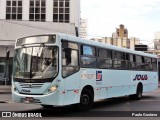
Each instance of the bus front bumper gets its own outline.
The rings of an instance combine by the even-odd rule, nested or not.
[[[48,105],[52,105],[59,106],[63,105],[63,100],[60,100],[58,94],[58,92],[50,93],[52,94],[42,95],[32,95],[20,94],[14,91],[12,91],[12,100],[13,102],[26,103],[35,104]]]

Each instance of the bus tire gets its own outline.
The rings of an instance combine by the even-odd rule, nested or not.
[[[81,94],[80,99],[80,103],[76,105],[76,109],[79,110],[83,110],[81,111],[88,110],[93,106],[94,99],[94,96],[92,92],[90,92],[92,91],[88,89],[84,89]]]
[[[143,88],[142,84],[138,84],[136,92],[136,94],[130,95],[129,98],[135,100],[140,100],[142,98]]]

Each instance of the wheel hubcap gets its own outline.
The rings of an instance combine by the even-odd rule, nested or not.
[[[82,105],[88,105],[89,104],[89,100],[90,100],[88,95],[86,94],[82,96]]]

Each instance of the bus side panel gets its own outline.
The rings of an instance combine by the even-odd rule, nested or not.
[[[67,90],[66,93],[65,97],[65,101],[64,105],[68,105],[72,104],[79,103],[80,97],[80,93],[81,91],[78,92],[74,90]]]
[[[100,99],[103,99],[108,98],[108,87],[102,87],[100,90]]]
[[[131,94],[131,92],[134,93],[136,91],[134,85],[133,86],[133,81],[131,79],[131,73],[129,71],[119,70],[107,70],[105,74],[107,75],[106,78],[107,79],[106,82],[107,80],[106,84],[108,87],[108,98],[115,97],[123,96]]]
[[[75,104],[75,103],[79,103],[81,90],[80,89],[80,76],[79,72],[76,73],[67,77],[62,80],[64,80],[65,92],[65,96],[64,105]]]
[[[103,81],[104,79],[102,88],[103,87],[108,87],[108,98],[115,97],[123,96],[127,95],[136,94],[137,87],[138,83],[142,83],[143,87],[143,92],[147,92],[152,91],[158,88],[158,77],[156,72],[137,71],[133,71],[119,70],[104,70],[102,71]],[[100,98],[102,99],[106,97],[104,96]],[[145,75],[146,77],[146,78],[144,77]],[[136,77],[139,76],[138,78]]]
[[[99,70],[87,68],[81,68],[80,72],[81,76],[80,87],[82,90],[84,87],[89,85],[89,86],[93,87],[94,91],[94,101],[99,100],[101,95],[101,89],[100,89],[102,84],[100,83],[103,81],[98,81],[97,83],[96,78],[96,72]],[[107,96],[107,91],[106,94]]]
[[[158,76],[156,72],[152,72],[148,73],[150,72],[146,73],[149,75],[148,78],[147,82],[144,83],[143,92],[147,92],[152,91],[158,88]]]
[[[118,97],[127,95],[136,94],[137,87],[138,83],[142,83],[143,87],[143,92],[148,92],[156,89],[158,84],[157,83],[158,80],[157,79],[156,72],[135,71],[119,70],[115,70],[97,69],[81,68],[80,71],[64,79],[65,85],[66,86],[65,105],[70,104],[79,103],[81,92],[84,87],[88,85],[92,86],[94,90],[94,98],[95,102],[97,100],[115,97]],[[142,78],[136,78],[137,75],[143,75],[141,76],[147,75],[148,79],[147,80],[143,80],[143,76]],[[74,91],[77,90],[79,91]]]

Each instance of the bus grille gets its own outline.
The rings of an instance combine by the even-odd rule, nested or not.
[[[29,83],[20,83],[20,87],[23,88],[40,88],[44,85],[43,84],[37,83],[31,83],[33,84]]]

